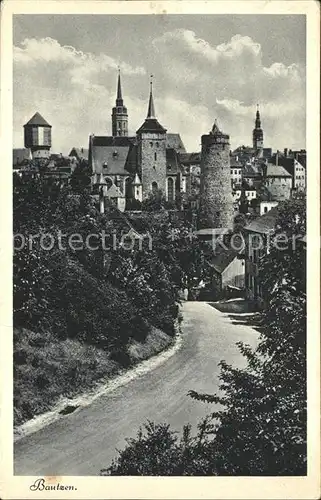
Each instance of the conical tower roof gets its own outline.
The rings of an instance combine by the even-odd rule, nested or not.
[[[121,85],[121,81],[120,68],[118,71],[117,94],[116,103],[116,106],[123,106],[122,90]]]
[[[144,132],[142,131],[149,132],[153,132],[166,133],[166,129],[160,124],[156,118],[154,102],[153,98],[152,81],[152,79],[150,82],[150,84],[149,105],[148,106],[147,116],[144,123],[143,124],[137,131],[137,133]],[[153,74],[151,77],[152,78]]]
[[[152,85],[152,79],[150,82],[150,89],[149,104],[148,108],[147,119],[156,119],[155,110],[153,98]]]
[[[33,125],[38,126],[42,126],[51,127],[51,125],[39,114],[41,113],[36,112],[32,117],[24,126]]]

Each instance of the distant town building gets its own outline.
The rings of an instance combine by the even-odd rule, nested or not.
[[[70,152],[68,156],[73,159],[78,163],[83,160],[88,161],[88,149],[86,148],[80,147],[82,148],[73,147]]]
[[[292,176],[281,166],[269,163],[262,166],[263,172],[263,181],[264,185],[268,188],[272,196],[276,201],[280,201],[288,199],[291,197],[292,183]]]
[[[247,299],[256,302],[259,306],[262,301],[262,289],[259,272],[259,261],[269,250],[269,235],[272,235],[275,229],[276,220],[278,215],[278,207],[274,207],[266,213],[252,221],[252,222],[245,227],[246,236],[245,255],[245,293]]]
[[[33,159],[49,159],[50,155],[50,151],[52,143],[51,136],[51,131],[52,127],[37,111],[33,116],[24,126],[24,142],[26,148],[30,149]]]
[[[293,152],[285,147],[284,153],[278,152],[272,157],[271,161],[274,165],[281,166],[291,175],[292,179],[292,189],[299,191],[305,191],[306,187],[306,153],[303,149],[301,152]]]
[[[263,137],[263,130],[261,127],[261,121],[259,109],[259,105],[257,105],[256,117],[255,122],[255,127],[253,131],[253,147],[254,151],[260,150],[263,149],[264,144]]]

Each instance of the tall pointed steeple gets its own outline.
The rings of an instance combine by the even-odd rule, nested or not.
[[[151,75],[150,86],[149,107],[148,105],[148,108],[147,119],[154,119],[156,118],[155,114],[155,110],[153,98],[153,80],[152,82],[153,75]]]
[[[147,115],[145,121],[142,125],[137,131],[137,134],[143,132],[141,131],[147,132],[145,131],[152,132],[158,132],[166,135],[166,130],[158,121],[155,114],[155,109],[153,95],[153,80],[152,82],[153,75],[150,75],[150,86],[149,101]]]
[[[257,104],[256,118],[255,123],[255,128],[261,128],[261,122],[259,108],[259,104]]]
[[[122,95],[121,82],[120,69],[118,69],[118,76],[117,91],[116,106],[123,106],[123,100]]]
[[[261,127],[261,120],[259,108],[259,104],[257,104],[256,116],[255,121],[255,127],[253,130],[253,135],[252,133],[253,139],[253,149],[257,150],[263,148],[263,130]]]
[[[118,72],[117,90],[116,103],[115,107],[113,107],[112,112],[112,133],[113,137],[122,136],[128,136],[128,115],[126,106],[124,106],[122,95],[121,80],[120,69],[119,67]]]

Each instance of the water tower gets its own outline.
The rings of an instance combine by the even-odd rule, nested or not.
[[[50,155],[51,141],[51,131],[52,127],[37,111],[33,116],[24,126],[24,141],[25,147],[30,149],[32,154],[32,159],[49,159]]]

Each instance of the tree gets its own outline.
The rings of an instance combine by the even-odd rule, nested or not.
[[[148,197],[143,200],[142,203],[142,210],[150,212],[154,212],[156,211],[163,210],[166,204],[166,200],[162,191],[162,190],[159,189],[149,193]]]
[[[75,193],[80,193],[87,189],[90,185],[91,181],[91,172],[89,164],[87,160],[82,159],[78,164],[73,172],[71,176],[70,182],[72,189]]]

